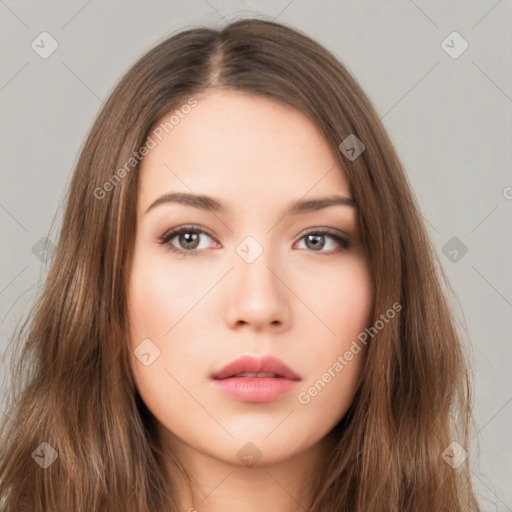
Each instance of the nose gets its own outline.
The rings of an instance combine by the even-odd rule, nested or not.
[[[228,299],[225,312],[225,319],[228,326],[233,329],[237,329],[245,325],[257,331],[269,330],[273,332],[282,331],[289,327],[291,317],[290,302],[290,291],[286,285],[286,276],[283,270],[284,266],[279,264],[269,251],[264,251],[253,263],[248,263],[235,254],[235,264],[229,282]]]

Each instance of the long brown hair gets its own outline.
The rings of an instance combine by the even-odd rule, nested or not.
[[[372,104],[352,76],[330,52],[300,32],[277,22],[243,18],[219,30],[198,27],[175,34],[145,54],[124,76],[103,107],[86,140],[71,181],[56,254],[33,311],[15,337],[24,348],[12,370],[11,395],[0,430],[0,506],[4,512],[93,511],[178,511],[178,503],[163,470],[163,451],[158,442],[153,418],[138,395],[131,372],[127,325],[126,292],[135,232],[140,148],[147,145],[156,121],[209,88],[237,90],[277,100],[302,112],[320,129],[345,168],[358,209],[360,226],[375,291],[372,326],[395,301],[403,307],[397,317],[370,342],[360,383],[349,411],[331,433],[332,453],[314,482],[314,501],[303,508],[312,511],[390,512],[479,511],[470,483],[468,460],[454,468],[442,457],[453,441],[468,450],[469,430],[472,425],[468,363],[442,283],[446,280],[427,235],[403,168]],[[349,159],[337,147],[352,134],[366,145],[359,158]],[[49,463],[57,454],[57,459],[44,468],[36,463],[38,456]]]

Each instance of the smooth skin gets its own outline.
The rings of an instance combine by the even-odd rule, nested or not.
[[[329,457],[326,436],[344,415],[353,399],[365,359],[365,347],[306,404],[299,402],[298,393],[307,392],[351,345],[368,324],[373,300],[373,290],[366,256],[362,248],[356,208],[342,204],[298,215],[287,215],[287,208],[293,201],[336,195],[352,198],[348,181],[326,140],[305,115],[278,102],[245,93],[215,89],[194,97],[199,103],[150,151],[141,163],[136,237],[128,291],[132,366],[137,388],[147,407],[156,418],[161,439],[192,475],[196,499],[192,497],[172,464],[168,464],[169,476],[180,498],[181,510],[193,507],[201,511],[295,511],[307,508],[311,479]],[[295,389],[271,403],[247,403],[225,396],[213,384],[209,376],[240,355],[264,355],[270,354],[281,359],[304,378]],[[212,196],[224,204],[224,210],[212,212],[168,201],[146,211],[163,193],[180,192]],[[147,338],[161,353],[151,364],[144,365],[134,351]],[[327,227],[351,242],[348,249],[329,235],[304,236]],[[158,240],[171,229],[191,224],[196,227],[162,244]],[[250,263],[240,255],[240,246],[253,255],[259,246],[263,252]],[[258,462],[252,466],[238,453],[244,449]],[[191,251],[195,248],[198,252],[184,256],[171,250]]]

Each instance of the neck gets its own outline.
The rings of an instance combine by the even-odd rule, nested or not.
[[[166,449],[172,450],[173,454],[184,467],[190,478],[190,487],[184,477],[174,464],[168,463],[167,468],[169,476],[177,495],[181,510],[193,512],[195,510],[203,512],[229,512],[233,511],[255,512],[263,510],[278,510],[282,512],[300,512],[308,510],[313,497],[315,479],[328,458],[329,444],[327,436],[311,447],[285,458],[263,465],[256,462],[253,466],[244,465],[241,461],[220,460],[202,452],[197,451],[174,436],[167,429],[164,434]]]

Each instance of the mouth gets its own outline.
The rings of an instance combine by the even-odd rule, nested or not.
[[[301,380],[301,376],[299,375],[281,360],[272,356],[259,357],[246,355],[236,359],[211,375],[211,378],[218,380],[232,377],[249,378],[283,378],[296,381]]]
[[[274,373],[254,373],[244,372],[231,376],[233,377],[254,378],[279,378],[283,376],[279,375],[278,375]]]
[[[263,403],[274,401],[286,394],[298,384],[302,377],[294,371],[282,361],[272,356],[259,357],[249,356],[244,356],[235,360],[210,376],[216,388],[231,398],[246,402]]]

